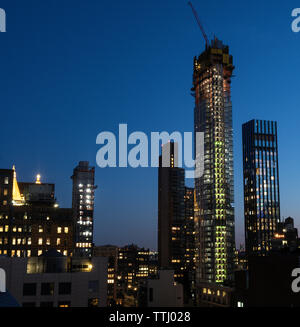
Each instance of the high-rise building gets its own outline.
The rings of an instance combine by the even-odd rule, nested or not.
[[[193,93],[195,98],[194,121],[194,132],[204,133],[204,175],[195,178],[195,199],[196,203],[195,210],[196,264],[196,279],[197,283],[206,282],[222,283],[233,278],[235,239],[234,216],[233,161],[232,105],[231,100],[231,79],[234,68],[233,59],[229,52],[229,47],[224,45],[216,37],[200,56],[194,58]],[[196,160],[201,160],[200,156],[196,152]]]
[[[178,161],[177,157],[178,153],[178,143],[170,142],[162,146],[162,154],[159,159],[158,184],[158,239],[159,267],[162,269],[174,269],[174,279],[178,281],[184,277],[183,275],[185,252],[185,233],[184,229],[185,219],[185,205],[184,201],[185,191],[185,174],[184,169],[178,167]]]
[[[74,170],[71,178],[73,181],[72,202],[74,225],[74,254],[77,256],[92,256],[93,238],[93,226],[94,204],[94,192],[96,188],[94,182],[95,168],[89,166],[89,162],[84,161],[80,161],[78,166]]]
[[[245,230],[246,253],[248,256],[253,255],[264,255],[271,249],[271,242],[277,229],[277,226],[280,221],[279,175],[278,164],[277,123],[273,121],[257,120],[251,120],[243,125],[243,156],[244,200]]]

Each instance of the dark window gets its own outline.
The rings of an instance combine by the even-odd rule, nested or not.
[[[89,281],[88,286],[89,292],[94,293],[94,292],[98,292],[99,290],[99,284],[98,280],[92,280],[94,281]]]
[[[149,291],[149,302],[153,302],[153,288],[150,288]]]
[[[23,286],[23,296],[35,296],[36,294],[36,283],[25,283]]]
[[[25,302],[27,303],[23,303],[22,306],[23,307],[35,307],[35,305],[36,307],[35,302]]]
[[[41,295],[53,295],[54,293],[54,283],[42,283],[41,286]]]
[[[53,302],[41,302],[40,305],[40,307],[53,307]]]
[[[97,298],[92,298],[88,300],[88,307],[98,307],[99,305],[99,299]]]
[[[67,282],[62,282],[64,283],[59,283],[59,295],[67,295],[71,294],[71,283]]]

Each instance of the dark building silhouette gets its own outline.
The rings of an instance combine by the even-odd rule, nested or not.
[[[117,282],[118,260],[119,247],[112,245],[105,245],[103,246],[95,246],[93,249],[93,257],[103,257],[107,258],[108,262],[107,281],[107,306],[115,306],[117,303]]]
[[[162,154],[159,159],[158,184],[158,255],[159,267],[162,269],[173,269],[175,280],[182,280],[184,276],[183,271],[185,263],[185,256],[186,252],[185,243],[185,232],[184,228],[185,224],[185,174],[184,169],[178,167],[178,143],[170,142],[162,146]]]
[[[74,170],[71,178],[73,182],[72,202],[74,226],[74,254],[77,256],[92,256],[93,238],[93,227],[94,205],[94,192],[96,188],[94,182],[95,168],[89,166],[89,162],[84,161],[80,161],[78,165]]]
[[[184,199],[185,209],[185,223],[184,227],[185,239],[185,246],[184,269],[185,287],[184,290],[185,302],[193,298],[194,294],[195,283],[195,236],[194,213],[194,188],[185,187],[185,195]]]
[[[299,273],[294,276],[291,273],[296,269],[300,270],[300,255],[299,250],[291,252],[287,249],[280,251],[271,251],[265,256],[250,256],[248,264],[250,269],[237,271],[235,274],[235,302],[234,306],[243,307],[300,307],[300,292],[294,292],[292,288],[292,283],[295,282],[299,285],[296,279]]]
[[[243,165],[244,187],[244,203],[245,225],[245,230],[246,252],[248,256],[253,255],[265,255],[271,248],[271,242],[277,230],[280,219],[279,173],[278,166],[277,123],[272,121],[258,120],[251,120],[243,125]]]
[[[202,176],[195,176],[195,192],[197,209],[195,213],[196,249],[196,279],[198,283],[205,282],[224,283],[225,280],[233,280],[235,239],[234,216],[233,159],[232,105],[231,100],[231,77],[234,69],[232,56],[230,55],[228,46],[223,45],[216,37],[211,43],[207,45],[206,50],[198,57],[194,58],[193,86],[192,91],[195,98],[194,121],[194,132],[204,133],[204,172]],[[201,160],[200,155],[196,150],[196,160]]]

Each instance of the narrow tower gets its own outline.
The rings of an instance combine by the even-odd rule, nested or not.
[[[94,203],[94,191],[96,187],[94,184],[94,180],[95,168],[89,166],[89,162],[81,161],[75,169],[71,178],[73,180],[72,203],[74,226],[74,256],[92,256],[93,238],[93,225]]]
[[[222,283],[233,278],[235,237],[234,218],[233,161],[233,143],[231,89],[231,79],[234,68],[233,59],[229,52],[229,48],[216,38],[211,43],[206,45],[206,49],[198,58],[194,57],[193,94],[195,98],[194,121],[194,131],[204,133],[204,174],[200,177],[195,178],[195,196],[196,204],[195,219],[196,253],[196,283],[207,282]]]

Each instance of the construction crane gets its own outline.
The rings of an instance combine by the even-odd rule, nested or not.
[[[206,45],[206,49],[207,49],[209,45],[209,41],[204,29],[198,16],[198,15],[191,2],[189,0],[188,5],[190,5],[190,6],[192,10],[199,27],[202,33],[205,40]]]

